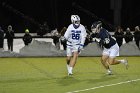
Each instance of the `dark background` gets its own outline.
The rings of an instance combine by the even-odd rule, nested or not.
[[[36,32],[36,31],[39,27],[39,25],[44,23],[45,21],[48,23],[50,30],[52,30],[56,28],[58,28],[59,32],[65,25],[66,27],[71,23],[70,20],[70,16],[73,14],[77,14],[80,16],[82,24],[87,26],[90,29],[91,24],[98,19],[84,12],[79,10],[72,6],[73,1],[74,2],[78,5],[85,9],[86,9],[91,12],[96,16],[101,19],[105,21],[105,27],[111,31],[114,31],[110,28],[113,26],[113,27],[117,26],[114,24],[114,12],[111,8],[110,2],[112,1],[110,0],[0,0],[0,25],[5,31],[10,23],[12,25],[14,30],[19,33],[24,31],[27,28],[29,28],[30,32]],[[134,26],[139,25],[140,23],[140,6],[138,2],[138,0],[122,0],[121,15],[121,23],[118,25],[120,25],[124,28],[122,29],[126,29],[126,27],[130,27],[132,31],[133,29],[134,31]],[[106,25],[110,24],[112,26],[111,27]]]

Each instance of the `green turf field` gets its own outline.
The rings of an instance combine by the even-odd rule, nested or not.
[[[129,61],[129,66],[130,66],[128,70],[126,70],[123,64],[120,64],[115,66],[111,66],[111,67],[113,71],[114,75],[107,75],[105,74],[106,72],[102,66],[100,62],[100,57],[79,57],[78,61],[75,67],[73,73],[75,74],[72,76],[67,76],[66,65],[65,58],[63,57],[58,58],[52,57],[54,58],[0,58],[0,93],[140,93],[140,57],[126,57]],[[121,60],[122,57],[117,58]]]

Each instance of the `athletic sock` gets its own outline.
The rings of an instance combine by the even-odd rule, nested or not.
[[[124,63],[125,62],[123,58],[122,60],[118,60],[120,63]]]
[[[69,65],[69,73],[72,74],[73,67],[70,67]]]
[[[65,66],[67,66],[67,70],[69,73],[69,68],[70,68],[68,64]]]
[[[107,69],[107,73],[108,75],[112,75],[112,71],[109,69]]]
[[[113,72],[109,69],[107,69],[107,72],[110,72],[108,73]]]

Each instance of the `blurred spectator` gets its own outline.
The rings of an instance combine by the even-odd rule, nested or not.
[[[120,27],[122,26],[118,26],[114,34],[117,42],[120,48],[123,42],[123,37],[124,33],[122,28]]]
[[[32,36],[30,34],[28,29],[25,30],[25,36],[24,34],[23,39],[25,46],[30,44],[32,41]]]
[[[125,39],[126,44],[127,43],[133,40],[133,36],[131,32],[129,26],[126,30],[125,37],[124,36]]]
[[[8,30],[6,31],[6,35],[5,36],[7,39],[8,49],[9,51],[13,51],[13,42],[15,34],[14,36],[14,30],[13,30],[11,25],[8,25]]]
[[[4,37],[4,32],[0,26],[0,49],[3,49]]]
[[[44,24],[40,26],[39,30],[37,30],[37,35],[43,36],[44,35],[49,32],[49,27],[46,21],[43,23]]]
[[[91,32],[87,27],[86,25],[85,27],[87,34],[86,39],[84,45],[85,46],[87,46],[90,42],[91,44],[92,39],[91,36]]]
[[[91,32],[87,27],[86,25],[85,27],[87,34],[91,34]]]
[[[51,32],[51,33],[53,37],[53,42],[58,50],[60,49],[60,44],[59,40],[60,36],[58,32],[57,27],[56,29]]]
[[[63,27],[61,31],[60,30],[60,35],[63,36],[64,36],[65,33],[67,29],[66,27]],[[66,41],[61,41],[61,43],[63,47],[64,50],[66,50]]]
[[[134,35],[134,39],[136,44],[139,49],[140,49],[140,44],[139,46],[140,40],[140,31],[139,26],[136,26],[135,28],[135,32],[133,33]]]

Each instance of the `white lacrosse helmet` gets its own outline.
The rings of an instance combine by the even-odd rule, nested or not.
[[[71,15],[71,21],[72,23],[76,28],[79,27],[80,23],[80,17],[77,15]]]

